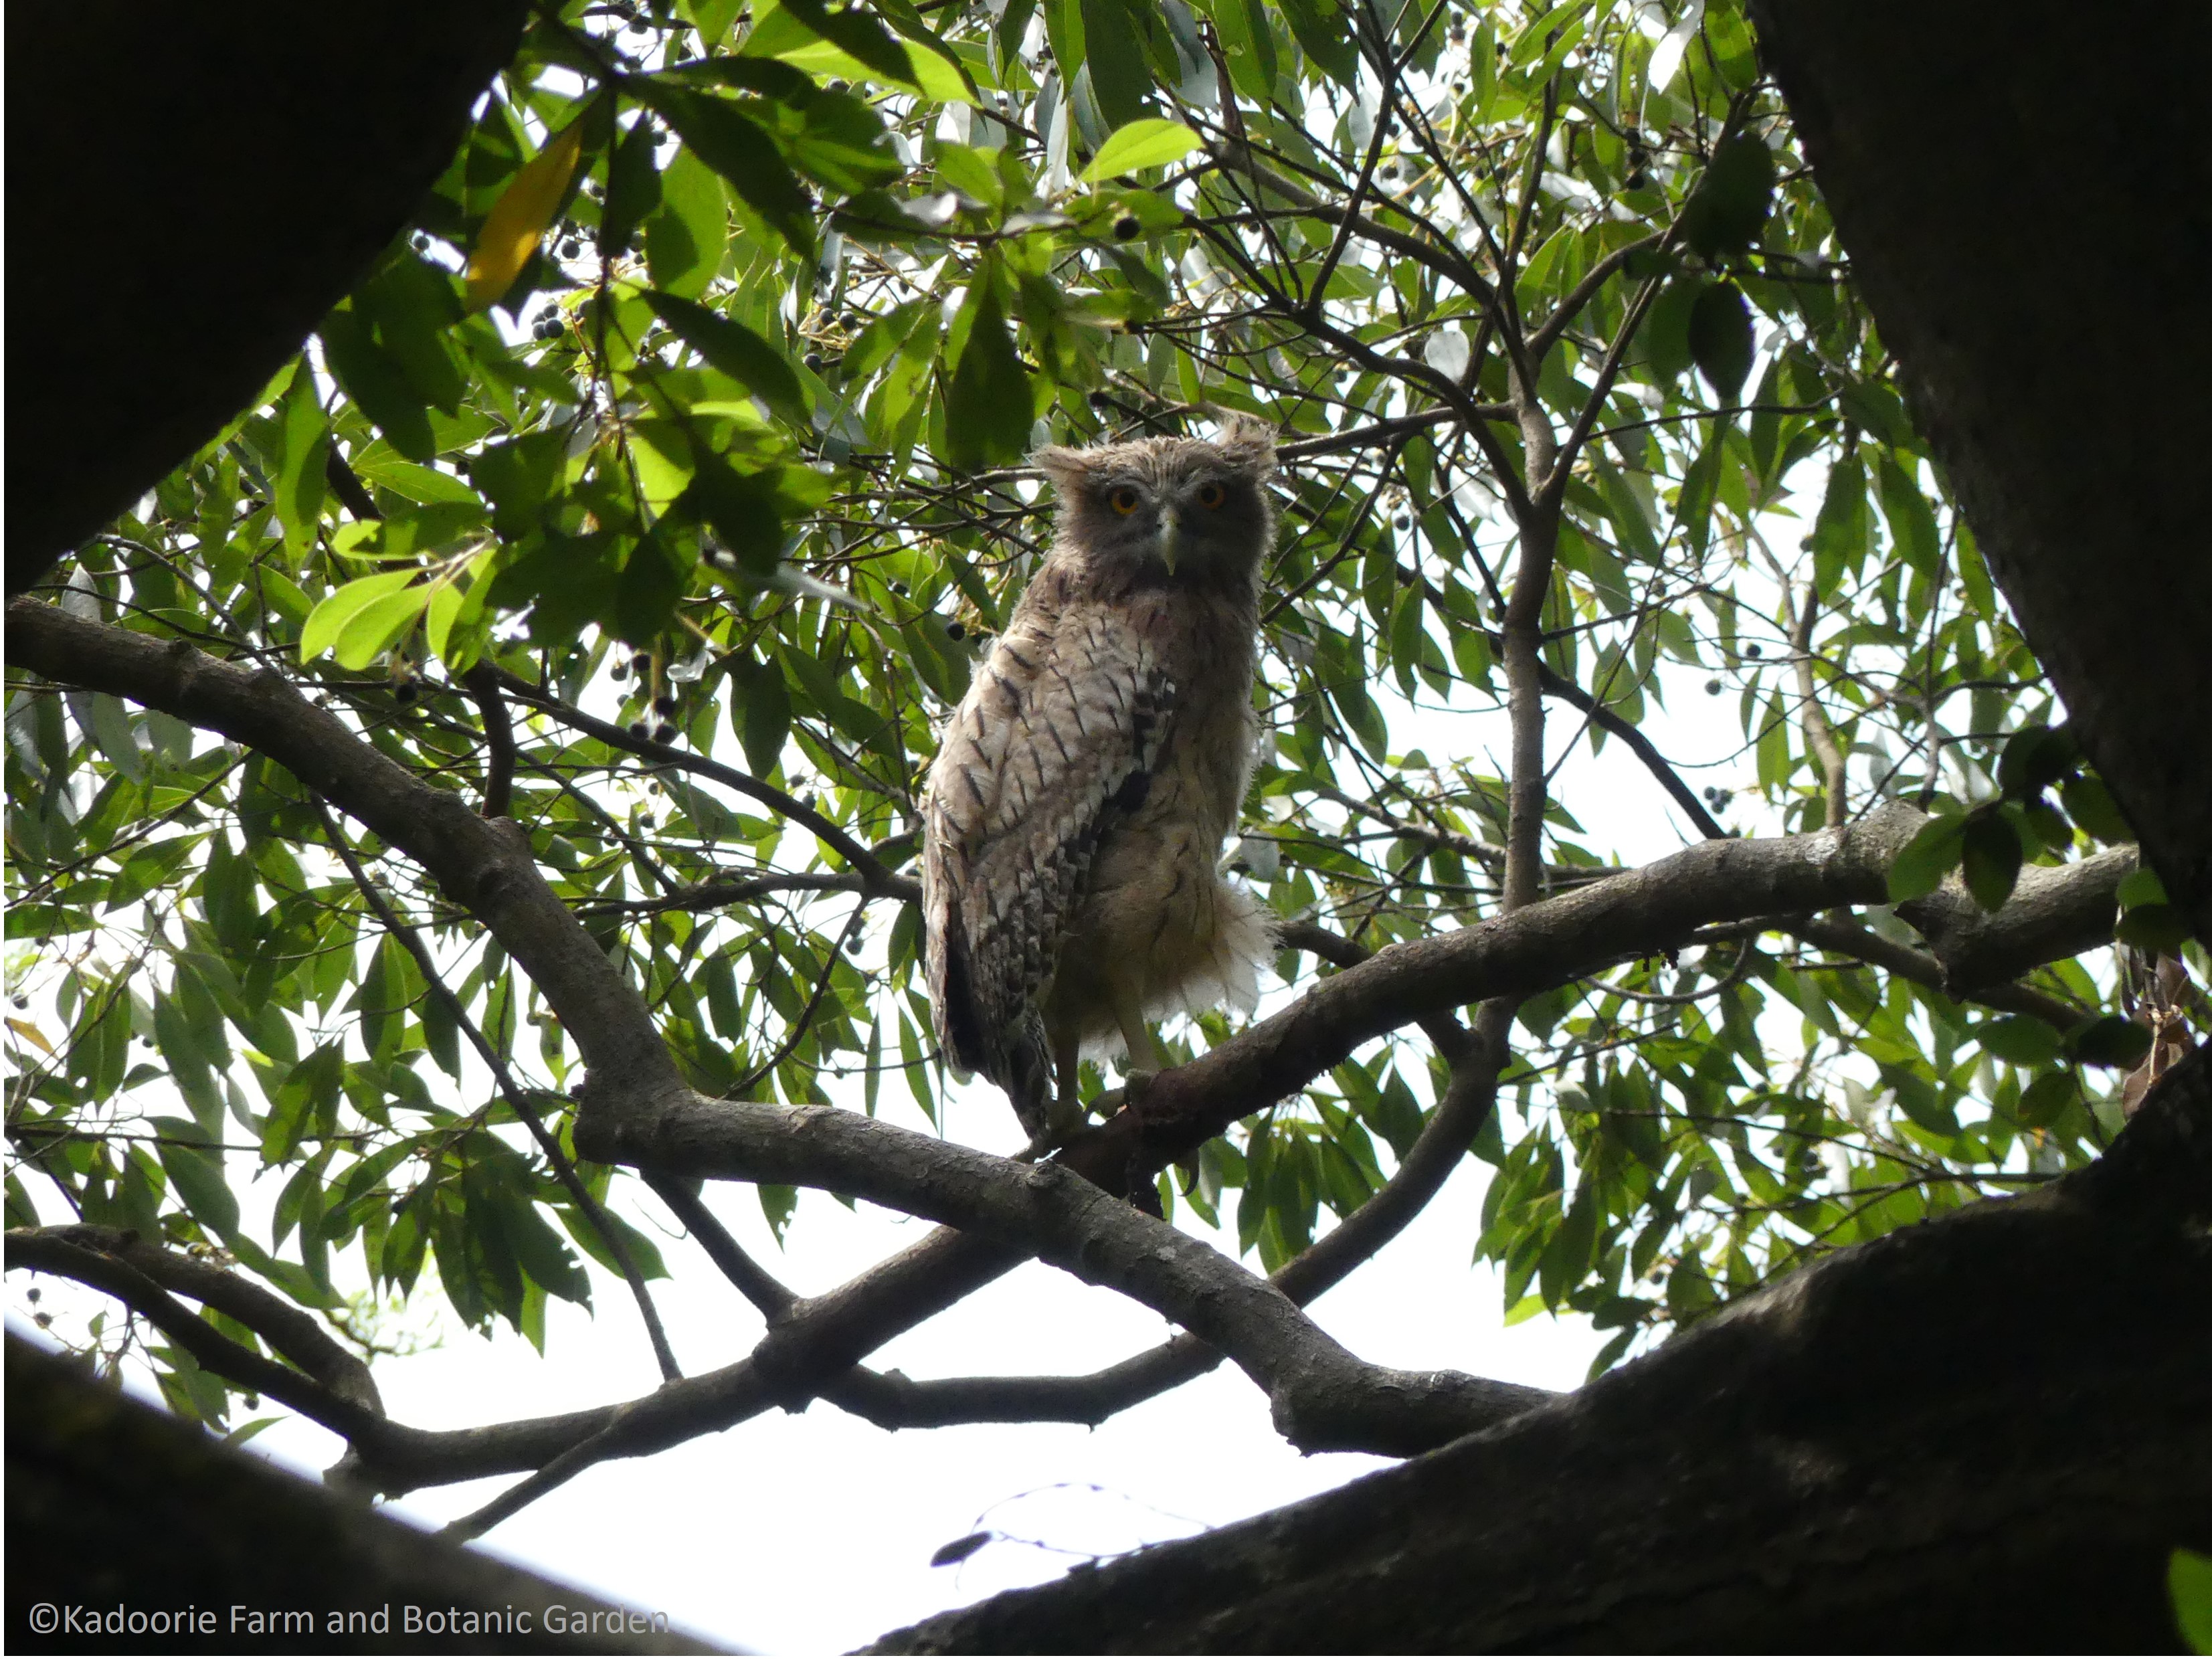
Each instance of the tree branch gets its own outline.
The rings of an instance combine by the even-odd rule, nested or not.
[[[196,1298],[250,1328],[330,1391],[373,1413],[382,1414],[381,1397],[368,1368],[312,1315],[235,1272],[150,1243],[131,1230],[108,1225],[82,1224],[6,1232],[7,1266],[44,1269],[75,1279],[88,1279],[47,1260],[49,1249],[58,1245],[125,1266],[167,1290]],[[131,1295],[102,1288],[131,1303]]]

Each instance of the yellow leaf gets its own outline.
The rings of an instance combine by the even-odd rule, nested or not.
[[[553,137],[532,159],[520,168],[494,205],[481,230],[466,270],[467,300],[473,309],[488,307],[507,292],[536,251],[573,174],[582,145],[582,124],[580,119]]]
[[[49,1043],[37,1027],[32,1023],[9,1016],[6,1020],[9,1027],[36,1046],[43,1054],[51,1054],[54,1053],[52,1045]]]

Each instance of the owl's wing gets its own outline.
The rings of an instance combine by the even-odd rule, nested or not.
[[[986,1075],[1006,1090],[1028,1125],[1049,1102],[1049,1054],[1036,1005],[1052,975],[1062,923],[1082,888],[1106,819],[1143,803],[1174,689],[1145,642],[1123,616],[1104,607],[1078,605],[1048,623],[1017,618],[994,646],[947,729],[927,786],[924,871],[926,947],[937,1027],[952,1066]]]

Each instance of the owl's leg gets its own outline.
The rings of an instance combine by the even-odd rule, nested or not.
[[[1115,1018],[1126,1046],[1131,1072],[1157,1073],[1163,1065],[1155,1048],[1139,1005],[1130,994],[1118,990],[1114,995]]]
[[[1048,1131],[1055,1139],[1063,1143],[1072,1139],[1087,1122],[1087,1115],[1080,1099],[1079,1072],[1082,1041],[1079,1034],[1067,1033],[1053,1037],[1057,1098],[1048,1113]]]

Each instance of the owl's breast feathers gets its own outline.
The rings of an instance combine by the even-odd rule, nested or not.
[[[925,948],[937,1027],[951,1066],[983,1074],[1006,1090],[1025,1117],[1048,1102],[1048,1048],[1036,998],[1051,979],[1062,932],[1091,869],[1104,823],[1143,804],[1175,690],[1164,669],[1120,611],[1090,602],[1056,606],[1042,598],[1025,599],[983,664],[947,729],[925,795]]]

